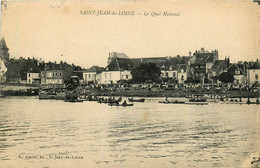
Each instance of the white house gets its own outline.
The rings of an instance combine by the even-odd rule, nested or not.
[[[178,78],[178,83],[179,83],[183,84],[186,79],[187,81],[187,75],[188,77],[187,72],[187,65],[185,64],[180,64],[178,68],[178,75],[176,76],[178,76],[177,80]]]
[[[175,79],[173,78],[177,79],[178,69],[176,66],[171,66],[165,67],[164,64],[161,68],[161,77],[164,78],[171,78]]]
[[[92,82],[93,83],[98,83],[97,80],[97,79],[96,75],[101,72],[102,72],[103,68],[98,66],[92,66],[92,67],[88,69],[83,72],[83,80],[85,84]]]
[[[259,83],[260,79],[259,81],[260,73],[260,69],[248,69],[247,75],[248,79],[248,83],[250,84]]]
[[[132,74],[131,76],[130,70],[134,67],[134,63],[131,59],[119,58],[118,59],[117,57],[113,59],[109,65],[108,63],[108,65],[101,74],[101,84],[114,84],[118,82],[120,80],[127,80],[132,79]]]
[[[38,70],[34,69],[34,71],[32,68],[31,70],[27,72],[27,83],[30,84],[40,84],[41,82],[41,74],[40,70]]]
[[[52,66],[48,65],[46,65],[45,70],[41,72],[41,84],[63,84],[64,82],[64,71],[61,65],[57,64],[53,64]]]

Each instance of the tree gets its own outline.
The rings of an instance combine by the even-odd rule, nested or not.
[[[136,67],[135,68],[131,70],[132,78],[133,82],[136,83],[143,83],[149,80],[153,82],[160,82],[160,75],[161,73],[160,68],[156,67],[157,66],[153,63],[146,63],[144,64],[142,63]]]
[[[224,83],[233,83],[234,79],[234,76],[231,74],[227,72],[225,72],[221,73],[218,77],[218,81],[219,80]]]
[[[191,77],[187,77],[187,79],[183,82],[188,84],[189,83],[196,83],[196,81]]]

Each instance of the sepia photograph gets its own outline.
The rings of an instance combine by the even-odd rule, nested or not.
[[[135,0],[116,0],[112,1],[96,0],[1,0],[0,29],[0,168],[209,168],[260,168],[260,112],[259,108],[260,78],[260,0],[255,0],[184,0],[143,1]]]

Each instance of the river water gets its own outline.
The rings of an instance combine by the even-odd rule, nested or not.
[[[211,103],[207,105],[188,105],[158,104],[159,98],[148,98],[145,103],[135,103],[133,107],[113,107],[95,102],[71,103],[55,100],[40,100],[36,97],[9,97],[0,99],[0,167],[55,167],[74,167],[127,168],[190,167],[206,168],[211,167],[240,167],[245,159],[252,153],[260,152],[260,131],[259,124],[260,116],[259,105],[244,105]]]

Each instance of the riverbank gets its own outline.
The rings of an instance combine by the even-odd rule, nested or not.
[[[236,97],[246,98],[250,97],[251,98],[255,98],[259,97],[259,91],[257,90],[253,91],[253,90],[239,90],[232,89],[234,90],[216,89],[199,88],[179,89],[139,89],[137,90],[133,88],[128,89],[130,88],[124,89],[125,88],[119,88],[121,89],[107,90],[92,89],[88,90],[87,94],[99,96],[116,96],[137,97],[186,97],[187,95],[196,94],[202,94],[207,95],[211,98],[219,98],[223,96],[231,98],[238,98]]]
[[[39,86],[35,85],[28,84],[24,84],[8,83],[1,83],[0,86],[0,93],[5,96],[33,96],[38,95]]]
[[[186,88],[143,88],[125,87],[120,88],[111,88],[105,89],[91,88],[85,90],[88,95],[105,96],[115,96],[138,97],[185,97],[189,95],[196,94],[202,94],[206,95],[210,98],[216,98],[225,97],[234,98],[238,97],[245,98],[255,98],[259,97],[259,89],[242,89],[221,87],[215,88],[200,87]],[[5,96],[33,96],[38,95],[39,86],[35,85],[25,84],[4,84],[0,83],[0,92]]]

